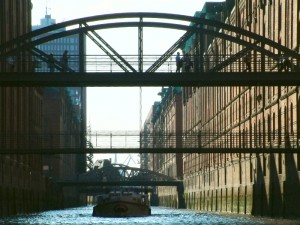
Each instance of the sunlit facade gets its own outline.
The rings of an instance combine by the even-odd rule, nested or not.
[[[263,149],[281,147],[299,148],[299,133],[300,129],[299,88],[295,86],[278,86],[256,87],[247,86],[243,87],[184,87],[182,91],[182,111],[183,141],[183,147],[240,148],[259,148]],[[203,154],[183,154],[183,176],[185,192],[185,200],[188,208],[200,210],[229,212],[270,216],[288,217],[299,216],[299,207],[297,203],[300,198],[298,190],[300,186],[300,153],[292,154],[274,154],[264,153],[256,154],[234,153],[220,154],[207,153]],[[195,16],[221,21],[261,35],[281,44],[298,53],[300,36],[299,29],[299,1],[245,1],[226,1],[218,3],[206,3],[201,12],[197,12]],[[250,49],[244,56],[221,70],[225,72],[262,72],[275,71],[280,71],[277,60]],[[222,59],[242,51],[245,47],[232,42],[216,38],[203,38],[201,43],[204,50],[204,71],[209,71]],[[183,52],[194,56],[193,60],[196,62],[200,47],[200,38],[195,35],[183,48]],[[174,196],[166,199],[170,192],[164,192],[159,196],[165,206],[173,206]],[[269,47],[269,51],[280,57],[281,52]],[[196,64],[194,71],[199,73],[199,68]],[[199,137],[197,141],[190,142],[195,138],[195,134]],[[295,67],[299,66],[299,62],[293,61]],[[163,161],[160,165],[165,165],[168,161]],[[292,66],[286,72],[294,70]],[[162,173],[168,173],[165,168]],[[245,59],[249,55],[250,59]]]
[[[184,130],[185,134],[201,133],[201,147],[230,147],[251,148],[288,147],[297,148],[299,137],[299,100],[298,87],[279,86],[273,87],[213,87],[185,88],[183,99],[184,110],[183,121]],[[184,154],[184,175],[187,206],[191,208],[213,211],[227,211],[263,215],[290,216],[297,216],[299,208],[293,199],[300,199],[299,194],[296,190],[299,186],[300,154],[227,154]],[[264,36],[299,53],[299,1],[238,1],[224,22]],[[278,71],[279,67],[275,60],[249,49],[250,61],[249,66],[243,57],[238,62],[223,69],[224,72],[245,72],[250,71],[257,72],[272,71]],[[213,58],[233,55],[241,51],[244,47],[234,43],[215,38],[206,47],[205,55],[209,58]],[[189,48],[190,53],[195,53],[199,42],[195,41]],[[205,65],[207,70],[216,64],[211,60]],[[274,49],[267,49],[279,56],[281,53]],[[204,136],[205,133],[215,134],[210,137]],[[199,114],[191,114],[196,108]]]

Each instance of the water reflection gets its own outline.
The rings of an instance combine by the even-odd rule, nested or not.
[[[0,225],[15,225],[19,224],[26,225],[75,225],[99,224],[110,225],[114,224],[131,225],[184,225],[206,225],[210,224],[227,225],[241,225],[272,224],[284,224],[283,220],[275,220],[242,216],[224,215],[205,213],[197,212],[189,210],[181,210],[157,207],[152,207],[152,215],[148,217],[124,218],[108,218],[92,217],[92,209],[91,205],[86,207],[75,208],[69,209],[43,212],[0,219]],[[295,223],[286,222],[285,224],[298,224],[296,220]]]

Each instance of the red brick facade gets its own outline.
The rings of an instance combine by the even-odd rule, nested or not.
[[[249,154],[185,154],[183,159],[184,163],[184,175],[187,207],[196,209],[212,211],[222,211],[270,216],[299,216],[299,207],[297,203],[300,199],[299,193],[295,190],[300,187],[300,154]],[[275,87],[200,87],[192,91],[185,87],[184,93],[191,93],[184,96],[183,130],[188,134],[195,132],[220,134],[212,139],[203,138],[202,146],[254,148],[284,147],[289,146],[295,148],[299,147],[299,100],[298,87],[279,86]],[[264,36],[299,53],[299,25],[299,1],[244,1],[237,1],[235,6],[224,22]],[[243,60],[237,61],[234,66],[228,66],[223,69],[224,72],[261,71],[263,76],[263,71],[279,71],[277,63],[258,52],[249,50],[251,61],[249,69]],[[235,43],[215,38],[206,50],[207,57],[233,55],[245,48]],[[195,41],[189,53],[194,53],[199,43]],[[276,54],[282,54],[275,49],[267,47],[267,49]],[[196,109],[200,111],[198,115],[190,113]],[[226,135],[226,140],[218,141]],[[213,66],[213,62],[206,67]],[[299,65],[295,60],[294,64]]]
[[[69,189],[68,194],[63,197],[62,191],[57,187],[53,188],[53,184],[43,173],[43,156],[38,154],[34,155],[26,154],[18,155],[0,155],[0,216],[5,216],[20,213],[59,208],[66,206],[71,203],[76,204],[74,199],[78,200],[77,193]],[[45,90],[38,87],[0,87],[0,149],[28,149],[33,148],[38,149],[42,148],[42,141],[45,130],[45,107],[47,103],[44,94]],[[0,0],[0,45],[26,33],[31,31],[31,11],[32,5],[30,0]],[[74,109],[71,103],[70,97],[63,90],[57,101],[60,107],[56,107],[56,119],[62,118],[62,115],[68,116],[62,121],[52,121],[53,126],[58,125],[50,131],[57,134],[60,132],[79,133],[79,123],[76,116],[71,113]],[[32,70],[31,62],[29,53],[16,53],[12,54],[13,64],[9,64],[9,57],[0,59],[0,72],[27,72]],[[56,168],[59,177],[75,175],[77,166],[77,156],[62,156],[57,158]],[[72,139],[78,141],[81,140],[77,137]],[[66,170],[66,164],[69,170]]]
[[[299,88],[294,86],[260,87],[244,86],[246,87],[184,87],[182,93],[182,112],[183,140],[183,147],[260,148],[265,149],[271,147],[286,147],[299,148],[300,130],[300,101]],[[300,188],[300,153],[294,154],[217,154],[208,153],[204,154],[183,154],[183,172],[186,206],[191,209],[240,213],[268,216],[290,217],[299,216],[299,210],[300,193],[296,190]],[[208,10],[211,5],[205,4],[204,17],[210,19],[217,14],[222,16],[213,18],[224,22],[264,36],[299,53],[300,35],[299,31],[300,23],[299,15],[300,9],[299,1],[295,0],[264,1],[260,0],[250,1],[233,1],[227,0],[226,3],[211,3],[214,10],[218,8],[222,10],[210,14]],[[201,42],[205,55],[204,72],[213,67],[220,58],[236,54],[246,47],[235,43],[217,38],[205,38]],[[235,61],[233,65],[226,66],[222,71],[229,72],[253,71],[258,72],[271,71],[279,71],[277,61],[253,50],[249,50],[250,65],[243,59]],[[160,193],[160,203],[166,206],[176,206],[176,193],[167,190]],[[188,44],[184,50],[194,57],[199,52],[200,41],[196,38]],[[267,46],[268,50],[279,56],[282,52]],[[165,101],[161,107],[166,108],[171,107],[172,103]],[[187,141],[194,138],[196,133],[200,136],[197,142]],[[168,165],[168,160],[161,160],[159,165]],[[167,173],[167,168],[163,168],[160,172]],[[299,62],[293,61],[295,65],[299,66]],[[247,40],[242,35],[238,38]],[[195,74],[201,76],[201,73]],[[232,7],[228,8],[231,3]]]

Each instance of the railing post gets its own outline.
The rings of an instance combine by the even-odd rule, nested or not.
[[[142,131],[140,129],[139,139],[140,145],[140,149],[142,149]]]
[[[112,148],[112,133],[110,133],[110,148]]]
[[[80,73],[84,73],[85,71],[85,39],[84,34],[85,33],[81,32],[79,34],[79,71]],[[82,27],[82,24],[79,24],[80,28]]]

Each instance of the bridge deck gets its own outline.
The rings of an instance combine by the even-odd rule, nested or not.
[[[66,86],[72,86],[77,87],[84,86],[88,87],[103,86],[124,86],[128,87],[132,86],[300,86],[300,74],[296,72],[233,72],[235,73],[223,72],[189,73],[125,73],[53,73],[35,73],[0,73],[0,86]]]
[[[199,148],[193,147],[195,148],[64,148],[42,149],[0,149],[0,154],[60,154],[84,154],[91,153],[98,154],[96,153],[103,154],[107,154],[118,153],[122,154],[135,153],[139,154],[146,153],[254,153],[252,154],[261,153],[300,153],[300,147],[294,148]]]
[[[69,180],[60,180],[55,183],[57,183],[63,186],[84,186],[82,187],[93,186],[103,187],[106,186],[180,186],[182,185],[182,181],[178,180],[170,181],[152,181],[146,180],[126,181],[108,181],[104,182],[98,181],[87,181]]]

